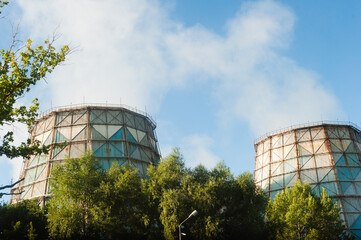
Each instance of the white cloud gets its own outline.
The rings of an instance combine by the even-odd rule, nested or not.
[[[217,163],[221,161],[221,159],[213,153],[211,149],[216,146],[214,140],[208,136],[195,134],[183,138],[182,143],[180,147],[181,152],[184,156],[185,162],[187,167],[195,167],[199,165],[202,165],[209,169],[214,168]]]
[[[59,26],[58,32],[63,35],[62,40],[80,46],[81,50],[73,54],[69,64],[54,73],[49,81],[49,85],[54,105],[82,102],[84,95],[86,102],[119,102],[121,97],[123,103],[143,108],[145,104],[150,112],[156,112],[160,107],[162,100],[169,90],[192,83],[195,79],[209,82],[211,90],[223,105],[220,111],[221,122],[246,121],[257,134],[294,123],[318,120],[322,118],[332,118],[341,112],[334,96],[323,88],[316,74],[299,66],[292,60],[282,55],[282,51],[288,47],[291,41],[295,17],[292,11],[282,5],[272,1],[248,2],[243,4],[238,14],[226,23],[227,33],[223,36],[217,34],[200,25],[186,27],[172,19],[158,1],[134,0],[130,1],[106,0],[102,1],[90,0],[29,1],[19,0],[19,4],[23,10],[23,22],[36,39],[44,39],[44,33],[50,33]]]
[[[169,144],[162,144],[160,143],[161,152],[162,158],[166,157],[170,154],[172,153],[174,146],[173,146]]]
[[[291,124],[331,118],[342,113],[334,96],[323,87],[317,74],[300,66],[293,60],[281,54],[290,46],[295,19],[294,13],[284,6],[273,1],[244,2],[238,14],[225,23],[226,35],[220,35],[199,24],[191,27],[185,27],[182,23],[174,21],[169,15],[169,9],[164,8],[158,0],[79,0],[75,1],[67,0],[48,1],[38,0],[17,0],[18,5],[22,8],[22,27],[31,33],[31,38],[40,41],[55,30],[62,35],[61,42],[70,42],[74,46],[79,46],[79,51],[72,54],[64,67],[57,68],[48,80],[47,91],[40,87],[35,95],[43,96],[42,103],[52,101],[53,106],[83,102],[83,96],[86,102],[95,102],[124,103],[143,109],[145,105],[152,114],[158,111],[165,96],[172,89],[191,85],[195,81],[204,81],[220,104],[221,108],[217,109],[222,127],[235,126],[230,124],[239,121],[246,122],[256,135]],[[201,163],[212,168],[220,159],[211,150],[214,145],[213,140],[207,136],[194,134],[183,140],[182,150],[191,167]],[[161,142],[165,152],[169,151],[169,143]],[[16,168],[14,175],[18,174],[19,162],[12,161]]]

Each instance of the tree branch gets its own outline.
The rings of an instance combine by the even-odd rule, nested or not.
[[[11,188],[20,182],[24,180],[24,178],[21,179],[12,184],[8,185],[7,185],[0,187],[0,191],[1,190],[8,188]]]

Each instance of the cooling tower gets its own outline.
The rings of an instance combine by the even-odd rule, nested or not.
[[[323,188],[333,200],[337,200],[341,208],[341,217],[345,222],[346,228],[359,238],[361,238],[361,161],[361,137],[360,130],[355,126],[348,124],[341,124],[319,123],[301,126],[269,134],[257,140],[255,144],[256,155],[255,178],[256,184],[262,187],[271,198],[274,198],[277,193],[287,187],[291,187],[299,179],[303,182],[308,182],[311,186],[314,192],[319,195]]]
[[[160,157],[157,139],[155,132],[156,125],[149,115],[138,110],[123,106],[119,107],[111,106],[106,106],[77,106],[79,107],[62,108],[52,111],[38,119],[30,131],[32,141],[36,140],[40,141],[42,145],[50,145],[50,149],[49,154],[36,155],[24,160],[20,178],[24,178],[17,188],[11,190],[14,193],[22,193],[14,196],[11,200],[12,203],[26,199],[39,198],[43,203],[50,197],[49,190],[49,180],[51,177],[51,170],[54,163],[63,160],[67,157],[76,158],[86,150],[92,150],[96,158],[100,160],[101,167],[106,170],[110,168],[111,164],[115,162],[121,165],[127,162],[138,169],[141,175],[145,176],[148,165],[158,165]]]

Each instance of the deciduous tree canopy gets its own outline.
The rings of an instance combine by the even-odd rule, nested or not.
[[[98,238],[115,239],[121,237],[125,239],[176,239],[178,235],[178,225],[196,208],[199,214],[184,225],[184,230],[187,234],[187,239],[236,239],[246,235],[248,239],[258,239],[264,235],[264,211],[266,204],[266,199],[262,191],[256,187],[250,174],[248,173],[235,177],[230,173],[229,169],[222,164],[210,171],[201,166],[194,169],[186,169],[179,151],[175,150],[171,155],[161,161],[158,167],[150,167],[147,179],[141,178],[137,171],[128,166],[122,167],[113,164],[109,171],[101,171],[98,161],[89,152],[79,159],[68,159],[54,168],[52,179],[52,192],[53,196],[49,203],[49,225],[52,236],[70,238]]]
[[[302,184],[298,181],[293,188],[287,189],[278,194],[274,200],[275,201],[269,201],[266,212],[267,223],[271,231],[270,239],[340,239],[344,232],[343,222],[340,217],[340,210],[336,202],[334,204],[323,189],[320,197],[315,196],[312,192],[309,184]]]
[[[0,49],[0,128],[18,122],[23,123],[30,127],[33,123],[37,115],[37,111],[39,106],[38,100],[34,99],[29,107],[23,106],[16,106],[17,100],[22,97],[39,81],[47,76],[47,74],[52,72],[57,65],[64,61],[69,50],[68,46],[63,46],[58,53],[53,46],[53,41],[45,40],[44,45],[33,46],[32,42],[29,38],[24,46],[16,46],[17,39],[15,34],[13,40],[8,49]],[[26,157],[35,152],[39,152],[46,149],[40,149],[37,144],[30,145],[30,140],[24,142],[18,146],[13,146],[14,137],[12,131],[5,131],[4,135],[0,136],[1,140],[0,149],[0,156],[4,155],[10,158],[21,156]],[[5,1],[0,1],[0,9],[9,3]]]
[[[0,239],[7,239],[11,240],[15,239],[19,240],[26,239],[48,239],[47,223],[47,219],[44,210],[40,209],[36,200],[34,201],[29,201],[28,200],[12,205],[6,205],[4,204],[0,205]]]
[[[149,168],[147,178],[142,178],[136,169],[125,163],[120,167],[116,162],[107,170],[101,168],[98,161],[90,151],[77,159],[68,159],[61,163],[55,163],[52,173],[51,186],[52,197],[47,205],[48,228],[51,238],[58,239],[159,239],[174,240],[178,238],[178,226],[194,210],[198,210],[198,215],[187,220],[183,225],[182,232],[187,234],[184,239],[311,239],[346,239],[351,237],[345,234],[338,206],[334,204],[324,191],[319,198],[313,194],[309,185],[297,182],[293,188],[287,189],[276,196],[275,200],[268,203],[263,191],[255,186],[251,174],[245,173],[235,177],[223,163],[219,164],[213,169],[209,170],[202,166],[191,169],[186,168],[181,154],[176,148],[171,155],[161,160],[160,164]],[[5,215],[12,223],[6,227],[13,233],[29,236],[38,236],[47,231],[38,221]],[[0,211],[13,208],[12,206],[4,205]]]
[[[38,115],[37,111],[39,107],[38,99],[34,99],[29,107],[17,104],[17,100],[25,95],[34,85],[53,71],[55,67],[65,60],[66,55],[70,52],[68,46],[63,46],[58,53],[53,46],[53,41],[45,40],[44,45],[33,46],[32,42],[29,38],[24,46],[17,46],[16,34],[10,37],[13,40],[8,49],[0,49],[0,141],[0,157],[5,156],[9,158],[22,157],[27,157],[32,154],[36,153],[47,152],[47,147],[42,147],[36,142],[31,143],[30,138],[18,145],[14,145],[14,133],[8,127],[15,123],[21,123],[25,124],[30,128]],[[8,1],[0,1],[0,14],[3,7],[8,4]],[[1,198],[4,193],[0,193]]]

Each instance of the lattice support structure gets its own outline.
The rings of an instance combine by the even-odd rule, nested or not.
[[[269,195],[273,199],[277,193],[287,187],[292,187],[299,178],[303,182],[308,182],[311,186],[314,192],[319,195],[323,188],[333,200],[338,202],[341,208],[341,217],[345,222],[346,228],[352,232],[358,239],[361,238],[361,137],[360,130],[350,125],[326,124],[292,129],[287,131],[267,136],[255,143],[256,158],[255,171],[254,172],[256,184],[264,189]]]
[[[63,160],[67,157],[75,158],[87,150],[93,150],[95,157],[99,159],[103,169],[108,170],[113,163],[121,165],[128,163],[138,169],[141,175],[145,176],[148,165],[158,165],[160,156],[155,130],[156,125],[150,117],[121,107],[80,106],[82,107],[69,108],[61,109],[51,112],[37,120],[31,131],[31,139],[40,141],[44,145],[50,145],[50,152],[46,155],[37,155],[24,160],[23,167],[20,178],[25,177],[18,187],[12,190],[13,193],[22,192],[20,195],[14,195],[10,202],[14,203],[26,199],[39,198],[43,205],[47,199],[52,195],[49,192],[49,181],[53,164]]]

